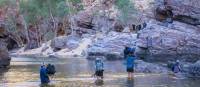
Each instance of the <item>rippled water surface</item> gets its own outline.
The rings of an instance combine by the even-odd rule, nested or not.
[[[127,80],[127,75],[123,61],[106,61],[105,64],[105,74],[104,72],[105,77],[103,82],[95,82],[95,78],[91,77],[91,76],[94,72],[93,61],[89,61],[83,58],[70,58],[66,59],[45,59],[45,63],[50,63],[48,62],[55,64],[57,72],[55,76],[51,78],[51,82],[49,85],[42,86],[46,87],[94,87],[98,86],[105,87],[200,87],[200,80],[196,79],[187,79],[177,78],[171,75],[157,74],[149,74],[135,73],[134,78],[134,80]],[[42,87],[40,83],[39,76],[39,68],[42,63],[41,60],[43,59],[35,58],[13,58],[12,60],[10,69],[6,70],[1,70],[0,75],[0,87]]]

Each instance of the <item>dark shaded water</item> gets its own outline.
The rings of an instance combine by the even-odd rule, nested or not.
[[[177,78],[171,75],[161,74],[150,74],[136,73],[134,77],[134,80],[127,80],[127,74],[125,70],[125,66],[123,65],[123,61],[106,61],[105,64],[105,75],[104,82],[102,83],[95,83],[95,78],[90,77],[94,72],[93,61],[89,61],[85,59],[81,58],[70,58],[68,59],[45,59],[46,63],[50,62],[55,64],[57,72],[55,76],[51,78],[51,83],[47,86],[45,87],[94,87],[98,86],[105,87],[200,87],[200,80],[190,79],[185,79]],[[0,77],[0,87],[40,87],[39,72],[39,68],[42,62],[40,61],[43,59],[25,58],[13,58],[11,64],[11,66],[9,70],[1,70]]]

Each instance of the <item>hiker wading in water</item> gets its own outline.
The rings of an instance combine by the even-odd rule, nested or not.
[[[177,59],[174,65],[173,64],[172,71],[175,73],[179,73],[181,70],[180,65],[180,61],[178,60]]]
[[[128,73],[128,79],[133,79],[134,67],[135,56],[134,53],[134,49],[131,49],[128,54],[126,60],[126,64],[125,62],[126,66],[126,69]]]
[[[95,63],[95,75],[97,78],[97,80],[102,80],[103,78],[104,67],[103,60],[99,58],[96,58]]]
[[[48,84],[50,82],[49,77],[47,73],[47,70],[45,65],[42,65],[40,68],[40,76],[41,84]]]

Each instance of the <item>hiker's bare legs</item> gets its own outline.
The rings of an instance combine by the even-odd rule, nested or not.
[[[128,71],[128,79],[130,79],[131,75],[130,71],[129,73]]]
[[[134,73],[130,73],[131,77],[132,80],[134,77]]]
[[[132,72],[128,72],[128,79],[133,79],[133,73]]]

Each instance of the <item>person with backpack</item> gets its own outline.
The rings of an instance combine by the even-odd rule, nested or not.
[[[175,73],[179,73],[180,71],[180,61],[178,60],[177,59],[174,65],[173,64],[172,71]]]
[[[133,79],[134,67],[135,56],[134,55],[132,52],[129,52],[129,53],[126,60],[126,69],[128,73],[128,79]]]
[[[98,80],[102,79],[101,80],[103,79],[104,65],[103,60],[99,59],[101,58],[96,58],[95,63],[95,76],[97,77],[97,81]]]
[[[47,69],[46,69],[45,65],[42,65],[40,68],[40,79],[42,84],[48,84],[50,82],[49,77],[47,73]]]

